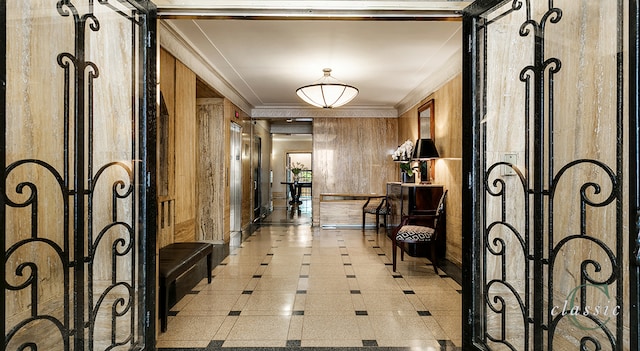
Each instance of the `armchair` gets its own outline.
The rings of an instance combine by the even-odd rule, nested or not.
[[[385,195],[377,195],[373,196],[369,196],[367,200],[363,206],[362,219],[362,229],[364,232],[365,226],[366,214],[375,214],[376,218],[376,234],[380,226],[380,216],[383,216],[383,220],[384,226],[386,229],[387,220],[387,216],[389,213],[388,204]]]
[[[401,223],[392,236],[392,259],[393,271],[396,272],[397,258],[397,247],[400,246],[401,252],[401,260],[404,260],[404,244],[424,244],[430,246],[430,260],[437,275],[438,256],[435,244],[439,230],[439,225],[444,222],[445,210],[445,206],[447,191],[445,190],[440,199],[436,210],[420,211],[422,210],[415,210],[408,215],[403,215]]]

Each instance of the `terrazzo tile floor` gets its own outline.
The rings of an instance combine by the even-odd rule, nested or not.
[[[437,276],[427,259],[405,256],[405,261],[399,261],[397,272],[391,272],[391,242],[382,231],[353,229],[324,229],[310,226],[307,213],[280,213],[276,212],[266,219],[263,225],[238,247],[230,247],[230,254],[212,272],[213,279],[211,285],[204,279],[170,310],[167,331],[157,337],[158,350],[300,350],[461,350],[461,286],[440,270]],[[286,217],[289,221],[281,221],[277,217]]]

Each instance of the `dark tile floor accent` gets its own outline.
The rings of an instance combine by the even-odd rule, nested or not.
[[[161,351],[250,351],[405,351],[422,350],[459,351],[462,337],[460,273],[444,260],[441,274],[437,276],[426,258],[407,257],[398,263],[397,273],[391,271],[391,244],[386,235],[370,230],[365,231],[348,229],[322,229],[303,224],[306,219],[299,219],[297,223],[289,225],[261,225],[241,247],[232,247],[218,257],[211,285],[204,280],[171,309],[167,332],[158,335],[157,349]],[[272,217],[271,223],[279,221]]]

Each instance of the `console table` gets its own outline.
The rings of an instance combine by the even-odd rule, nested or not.
[[[290,194],[292,199],[289,203],[289,204],[294,205],[300,204],[303,202],[299,200],[300,198],[301,192],[301,188],[306,187],[312,188],[312,183],[310,182],[281,182],[281,184],[286,185],[288,185]]]
[[[320,207],[319,212],[320,226],[324,228],[332,228],[336,227],[351,228],[360,228],[362,224],[362,207],[369,197],[374,196],[385,196],[378,194],[346,193],[322,193],[320,196]]]

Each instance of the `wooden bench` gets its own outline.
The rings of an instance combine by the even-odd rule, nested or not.
[[[204,242],[181,242],[171,244],[164,247],[159,250],[159,272],[160,306],[161,331],[165,332],[167,328],[167,322],[169,310],[169,295],[168,291],[171,284],[174,283],[179,276],[185,273],[200,261],[201,259],[206,258],[208,283],[211,283],[213,244]]]

